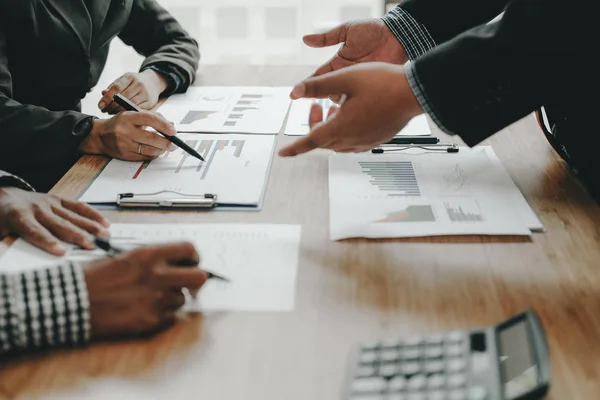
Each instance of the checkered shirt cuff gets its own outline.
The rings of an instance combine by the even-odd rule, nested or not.
[[[55,267],[25,272],[20,274],[0,275],[0,352],[4,352],[48,347],[84,345],[90,338],[90,330],[89,299],[82,267],[71,262]]]
[[[413,60],[424,54],[435,47],[436,43],[428,31],[426,27],[413,18],[409,13],[398,6],[383,17],[381,18],[394,35],[401,43],[405,50],[410,60]]]

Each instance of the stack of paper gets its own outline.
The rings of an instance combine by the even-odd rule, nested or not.
[[[210,280],[205,284],[196,300],[189,298],[185,309],[206,311],[225,310],[260,310],[289,311],[294,309],[297,271],[301,234],[301,226],[291,225],[175,224],[114,224],[111,228],[112,241],[115,247],[130,248],[146,245],[173,242],[188,241],[194,244],[201,255],[201,269],[229,278],[230,282]],[[14,273],[51,266],[65,260],[87,263],[105,258],[103,251],[86,251],[74,248],[64,257],[54,257],[20,239],[9,248],[0,260],[0,271],[4,273]]]
[[[160,112],[168,120],[174,123],[179,132],[278,134],[282,127],[291,101],[289,95],[291,88],[287,87],[192,87],[184,94],[172,95],[160,108]]]
[[[473,150],[463,149],[459,153],[413,152],[409,154],[361,154],[353,155],[337,154],[331,155],[329,161],[330,219],[331,239],[336,240],[355,237],[378,238],[479,234],[488,235],[530,235],[532,230],[543,230],[543,226],[533,212],[490,147],[480,147]]]

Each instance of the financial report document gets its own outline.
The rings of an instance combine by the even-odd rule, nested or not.
[[[180,149],[167,153],[155,160],[142,162],[129,162],[112,159],[106,167],[81,197],[81,201],[96,204],[116,203],[118,195],[124,193],[133,193],[139,198],[168,199],[173,198],[201,196],[208,194],[217,195],[219,204],[259,206],[264,195],[276,140],[275,135],[203,134],[181,134],[177,136],[204,157],[204,163]]]
[[[499,161],[488,154],[489,149],[483,147],[454,154],[417,151],[401,154],[334,154],[329,157],[330,233],[332,241],[356,237],[377,238],[452,235],[530,235],[532,230],[543,230],[543,227]]]
[[[294,309],[298,261],[302,227],[295,225],[206,224],[113,224],[110,229],[112,245],[119,248],[130,249],[142,246],[187,241],[194,244],[201,257],[200,268],[228,278],[230,283],[214,279],[208,280],[195,300],[189,296],[184,309],[192,311],[222,311],[226,310],[249,311],[289,311]],[[0,259],[0,272],[13,273],[47,267],[66,260],[87,264],[107,258],[102,250],[89,251],[72,247],[64,257],[52,256],[19,238]]]
[[[278,134],[282,128],[291,101],[289,96],[291,87],[190,87],[186,93],[173,95],[160,107],[159,112],[168,120],[174,123],[179,132],[214,133],[241,133],[264,134]]]
[[[310,131],[309,120],[310,111],[313,103],[319,104],[324,111],[323,115],[327,116],[330,108],[334,103],[328,99],[299,99],[292,101],[284,132],[288,136],[299,136],[308,135]],[[427,116],[423,114],[412,119],[396,136],[427,136],[431,135],[431,131],[428,122]]]

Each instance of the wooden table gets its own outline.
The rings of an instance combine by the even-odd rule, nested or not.
[[[547,144],[533,117],[528,117],[488,140],[549,231],[534,235],[532,240],[494,237],[472,237],[374,241],[362,240],[331,242],[328,236],[327,158],[325,152],[314,152],[298,158],[274,160],[264,209],[260,212],[181,213],[177,212],[106,212],[112,222],[234,222],[302,224],[303,232],[295,312],[283,313],[226,313],[188,316],[168,331],[148,340],[95,344],[81,350],[67,350],[27,356],[5,364],[0,371],[0,399],[132,399],[331,400],[339,398],[346,369],[347,356],[355,344],[365,339],[494,324],[529,307],[537,311],[547,329],[553,366],[553,383],[550,399],[597,399],[600,388],[600,210]],[[225,67],[203,67],[197,84],[211,85],[292,85],[313,70],[307,67]],[[106,160],[85,156],[54,189],[53,193],[74,198],[84,189]],[[278,146],[293,140],[281,135]]]

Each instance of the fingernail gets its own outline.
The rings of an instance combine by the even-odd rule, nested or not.
[[[176,130],[175,126],[171,126],[169,130],[169,131],[171,135],[175,135],[177,134],[177,130]]]
[[[65,254],[67,250],[66,246],[57,243],[52,246],[52,252],[59,255],[63,255]]]
[[[106,103],[103,101],[102,100],[99,104],[99,108],[102,109],[104,109],[106,107]]]
[[[306,86],[304,83],[300,83],[295,87],[294,88],[291,93],[291,97],[296,99],[305,96],[306,90]]]
[[[168,148],[169,153],[170,152],[174,152],[173,151],[177,150],[178,147],[174,144],[170,144]]]

